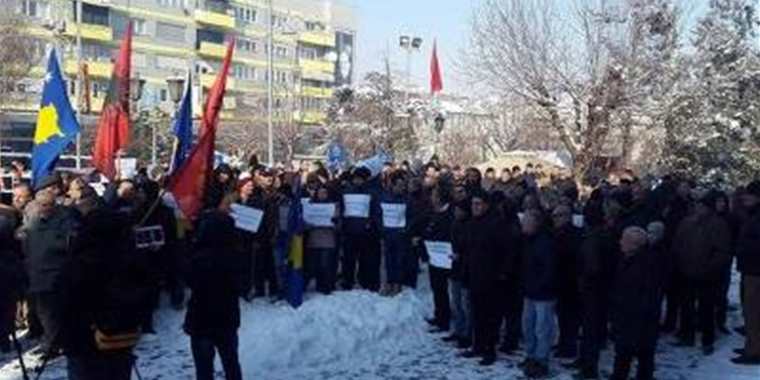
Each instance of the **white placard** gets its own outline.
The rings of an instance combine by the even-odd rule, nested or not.
[[[382,203],[381,206],[382,209],[383,225],[386,228],[406,228],[406,204],[388,203]]]
[[[105,194],[106,190],[106,184],[98,182],[99,183],[91,183],[90,185],[96,193],[97,195],[101,197]]]
[[[524,219],[525,213],[521,213],[523,212],[517,214],[519,221],[522,223]]]
[[[232,204],[231,207],[232,211],[230,215],[235,221],[235,226],[240,229],[254,233],[258,232],[264,213],[262,210],[257,209],[239,204]]]
[[[585,224],[585,222],[584,215],[576,214],[574,214],[572,219],[572,223],[575,227],[579,228],[583,228]]]
[[[430,261],[430,265],[437,268],[448,269],[452,269],[453,253],[453,248],[451,242],[429,241],[424,242]]]
[[[303,218],[305,223],[312,226],[321,227],[333,227],[333,219],[335,216],[336,205],[333,203],[306,203],[303,208]]]
[[[117,158],[118,167],[118,171],[121,178],[133,178],[137,173],[137,158]]]
[[[345,217],[368,218],[370,209],[370,195],[364,194],[346,194],[343,196],[345,209],[344,214]]]

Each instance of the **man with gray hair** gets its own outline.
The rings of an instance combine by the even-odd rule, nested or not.
[[[627,227],[623,233],[619,244],[623,255],[620,261],[615,279],[613,298],[613,322],[615,334],[615,360],[612,380],[627,380],[633,359],[638,359],[637,380],[649,380],[653,378],[654,368],[654,358],[658,331],[659,307],[661,298],[656,259],[649,249],[647,231],[639,227]]]

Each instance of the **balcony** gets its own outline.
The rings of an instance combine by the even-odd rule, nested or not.
[[[301,122],[305,124],[323,124],[326,120],[327,116],[324,112],[320,111],[305,111],[300,114],[301,118]]]
[[[213,43],[214,42],[201,41],[199,47],[198,51],[199,55],[221,59],[223,59],[226,53],[226,48],[223,44]]]
[[[326,60],[318,60],[300,59],[299,65],[302,70],[302,78],[307,79],[334,82],[334,76],[335,64]]]
[[[216,74],[201,74],[200,79],[201,86],[204,88],[211,88],[213,85],[216,78]],[[235,79],[228,75],[226,83],[226,90],[235,90]]]
[[[77,31],[79,30],[83,39],[86,39],[100,41],[113,41],[113,32],[110,26],[82,23],[80,26],[75,23],[67,23],[64,34],[71,37],[75,37],[77,35]]]
[[[82,61],[87,64],[89,77],[105,78],[109,78],[112,76],[113,68],[113,64],[109,62],[93,61]],[[76,60],[66,60],[64,66],[64,70],[66,74],[72,76],[76,76],[79,71]]]
[[[308,32],[304,32],[299,35],[299,41],[303,43],[320,46],[329,47],[335,47],[335,35],[329,32],[323,31],[310,31]]]
[[[319,98],[331,98],[333,95],[333,88],[324,88],[307,86],[303,86],[301,91],[302,95],[306,97]]]
[[[194,12],[194,18],[196,22],[201,24],[223,28],[230,29],[235,29],[235,17],[220,9],[209,10],[197,9]]]

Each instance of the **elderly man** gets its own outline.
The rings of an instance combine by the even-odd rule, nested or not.
[[[637,380],[653,380],[655,351],[658,332],[659,306],[661,298],[660,279],[658,279],[657,258],[649,251],[647,231],[639,227],[629,227],[624,230],[620,243],[623,256],[619,264],[615,279],[613,298],[613,322],[615,334],[615,359],[612,380],[627,380],[633,359],[638,359]]]
[[[54,181],[50,187],[46,186],[38,189],[34,201],[27,206],[27,211],[34,210],[32,214],[28,213],[20,234],[23,239],[23,249],[26,256],[26,266],[29,279],[28,295],[31,301],[35,303],[36,309],[44,330],[44,336],[42,348],[47,353],[55,354],[60,324],[60,316],[61,306],[63,301],[59,293],[62,270],[70,259],[69,244],[74,235],[78,225],[75,211],[56,204],[56,192],[50,189],[56,185]],[[43,180],[42,184],[49,183]]]

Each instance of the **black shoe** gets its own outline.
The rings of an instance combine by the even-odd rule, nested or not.
[[[745,354],[745,349],[743,348],[736,348],[738,349],[734,349],[733,352],[741,356],[744,356]]]
[[[720,326],[718,326],[717,330],[722,334],[726,335],[730,335],[731,333],[731,331],[724,325]]]
[[[466,338],[460,338],[457,343],[457,347],[460,349],[467,349],[471,347],[471,340]]]
[[[503,344],[499,347],[498,351],[507,355],[512,355],[518,348],[516,344]]]
[[[744,326],[740,326],[735,328],[734,327],[734,331],[741,335],[746,336],[746,327]]]
[[[496,360],[496,358],[495,354],[488,354],[483,357],[479,363],[480,366],[490,366],[494,364]]]
[[[435,327],[439,327],[440,324],[439,323],[436,319],[432,318],[426,318],[425,321],[426,321],[428,325]]]
[[[573,359],[577,357],[577,354],[572,354],[568,352],[563,351],[559,351],[555,356],[556,358],[561,359]]]
[[[711,356],[714,352],[714,347],[711,345],[707,345],[709,346],[703,346],[702,349],[704,356]]]
[[[582,367],[582,363],[580,359],[574,361],[565,363],[562,364],[563,367],[569,369],[579,369]]]
[[[532,365],[528,366],[524,369],[524,373],[527,377],[535,379],[548,377],[549,372],[548,367],[542,363],[533,362]]]
[[[753,357],[744,355],[731,359],[731,362],[735,364],[744,365],[760,365],[760,356]]]
[[[526,358],[521,362],[517,364],[517,367],[524,370],[525,369],[533,365],[534,361],[532,359]]]
[[[463,358],[469,359],[481,357],[482,355],[481,353],[474,350],[468,350],[464,352],[459,355]]]
[[[597,380],[600,378],[599,377],[598,373],[587,372],[585,371],[582,371],[578,372],[573,376],[574,380]]]
[[[695,342],[692,340],[679,340],[671,345],[678,347],[693,347],[695,346]]]
[[[450,335],[442,338],[443,341],[448,343],[449,342],[458,342],[460,338],[455,335]]]

